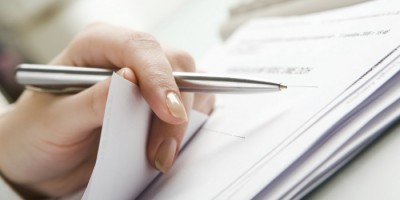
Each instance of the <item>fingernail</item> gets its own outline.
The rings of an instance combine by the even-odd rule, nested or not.
[[[172,138],[168,138],[161,143],[157,151],[155,158],[155,166],[160,172],[165,173],[170,169],[174,161],[176,152],[177,150],[177,145],[178,145],[176,140]]]
[[[188,121],[187,115],[183,104],[181,100],[178,95],[174,92],[169,92],[168,91],[166,100],[168,109],[172,116],[173,116],[184,121]]]
[[[122,77],[124,78],[124,73],[125,75],[126,69],[124,68],[121,69],[116,72],[116,73]]]

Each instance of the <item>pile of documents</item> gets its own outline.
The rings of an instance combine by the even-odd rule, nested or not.
[[[332,11],[296,17],[257,19],[244,25],[219,49],[211,53],[200,65],[210,72],[255,77],[282,83],[288,86],[287,90],[271,93],[243,94],[218,94],[216,108],[207,121],[196,133],[181,152],[173,168],[166,174],[160,175],[146,164],[144,144],[129,145],[128,136],[133,134],[132,129],[121,123],[115,131],[107,125],[125,117],[124,109],[110,103],[125,98],[126,92],[117,91],[124,87],[111,88],[102,135],[98,160],[84,198],[109,197],[116,199],[248,199],[285,199],[300,198],[332,174],[385,130],[399,119],[400,113],[400,22],[400,2],[395,0],[379,0]],[[197,121],[189,132],[194,132],[201,123],[198,116],[192,116],[191,121]],[[144,166],[133,169],[125,166],[128,162]],[[115,77],[112,84],[128,85]],[[147,136],[146,128],[135,128],[144,132],[134,134]],[[148,123],[140,123],[136,126],[148,127]],[[127,103],[135,103],[131,98]],[[123,154],[128,148],[129,154]],[[145,113],[150,110],[144,108]]]

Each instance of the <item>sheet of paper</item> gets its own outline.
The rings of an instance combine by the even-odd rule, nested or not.
[[[307,159],[307,162],[315,162],[319,163],[317,168],[311,167],[307,169],[311,169],[311,173],[306,175],[290,193],[286,194],[288,196],[296,196],[304,194],[305,191],[313,188],[309,186],[316,182],[319,182],[325,178],[336,170],[338,166],[342,166],[347,160],[352,158],[357,153],[360,151],[386,130],[389,126],[397,121],[400,115],[400,81],[399,62],[397,62],[397,74],[387,83],[375,93],[382,93],[371,102],[360,112],[356,114],[353,118],[336,132],[334,137],[338,136],[345,141],[343,142],[329,141],[320,148],[319,152],[326,152],[328,156],[320,156],[320,158],[315,158]],[[335,144],[328,144],[335,142],[342,145],[335,147]]]
[[[353,93],[351,98],[338,107],[345,107],[352,103],[359,101],[366,100],[359,105],[364,109],[349,117],[327,135],[318,142],[307,154],[300,159],[289,169],[285,171],[285,175],[276,180],[274,184],[269,184],[268,188],[264,188],[261,194],[257,197],[261,199],[292,199],[302,193],[301,191],[309,189],[308,187],[329,172],[331,168],[336,168],[341,162],[360,150],[367,143],[373,138],[377,137],[382,131],[386,127],[399,117],[400,89],[400,61],[398,56],[395,61],[390,64],[376,76],[371,79],[367,84],[363,84],[361,89]],[[334,112],[341,112],[340,108],[336,108]],[[364,95],[370,96],[366,99]],[[326,117],[326,120],[333,120]],[[332,118],[335,115],[330,114]]]
[[[146,145],[150,116],[151,113],[148,105],[143,98],[135,85],[115,74],[113,74],[108,96],[105,114],[96,164],[89,183],[84,195],[83,199],[93,200],[102,199],[133,199],[142,192],[142,190],[160,173],[149,165],[146,156]],[[184,145],[188,140],[206,120],[208,116],[192,110],[187,131],[183,143]]]
[[[174,169],[170,173],[156,181],[143,195],[142,199],[204,199],[251,198],[279,176],[333,127],[347,112],[341,113],[331,120],[315,126],[320,118],[324,116],[347,98],[347,93],[364,75],[378,73],[386,58],[398,47],[400,39],[400,1],[381,0],[367,3],[359,7],[338,10],[323,14],[318,14],[301,17],[266,19],[255,20],[245,25],[233,35],[220,52],[201,64],[207,71],[234,74],[255,76],[284,83],[290,86],[286,91],[277,93],[237,95],[218,95],[219,103],[209,120],[182,154]],[[260,175],[260,167],[265,172]],[[305,137],[309,140],[298,140]],[[315,127],[312,131],[308,131],[311,127]]]
[[[369,124],[367,127],[371,129],[365,129],[363,134],[355,138],[349,142],[334,154],[330,158],[314,171],[310,174],[295,188],[294,188],[286,195],[289,199],[300,198],[308,192],[318,186],[318,184],[327,179],[331,175],[338,170],[361,151],[368,145],[376,139],[383,131],[387,130],[389,125],[396,123],[396,121],[400,115],[400,101],[387,109],[383,116],[379,116],[379,118],[374,120],[372,125]]]

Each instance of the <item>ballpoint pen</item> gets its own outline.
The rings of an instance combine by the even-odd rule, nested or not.
[[[62,66],[49,65],[31,64],[21,64],[17,66],[15,77],[18,84],[25,85],[27,89],[44,92],[57,93],[71,93],[78,92],[90,86],[111,76],[114,71],[109,69],[104,69],[88,67]],[[185,92],[201,92],[224,93],[242,93],[269,92],[280,91],[287,88],[287,86],[277,83],[254,78],[234,76],[219,75],[215,75],[204,73],[180,72],[172,72],[180,91]]]

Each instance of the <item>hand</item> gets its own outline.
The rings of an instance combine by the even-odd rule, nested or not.
[[[58,95],[29,91],[25,91],[17,102],[14,110],[0,117],[0,170],[4,177],[26,196],[59,196],[64,195],[86,186],[94,166],[96,157],[110,79],[107,79],[77,94],[71,95]],[[50,64],[63,65],[112,68],[123,68],[119,70],[118,74],[138,85],[143,96],[146,100],[154,113],[147,146],[149,163],[164,173],[171,167],[179,149],[180,143],[187,125],[187,115],[193,105],[207,113],[211,111],[214,99],[211,95],[197,94],[195,99],[191,93],[180,93],[172,75],[172,71],[195,71],[194,63],[191,57],[185,53],[170,49],[164,48],[150,35],[119,27],[103,24],[95,24],[90,26],[78,35],[63,52],[58,55]]]

